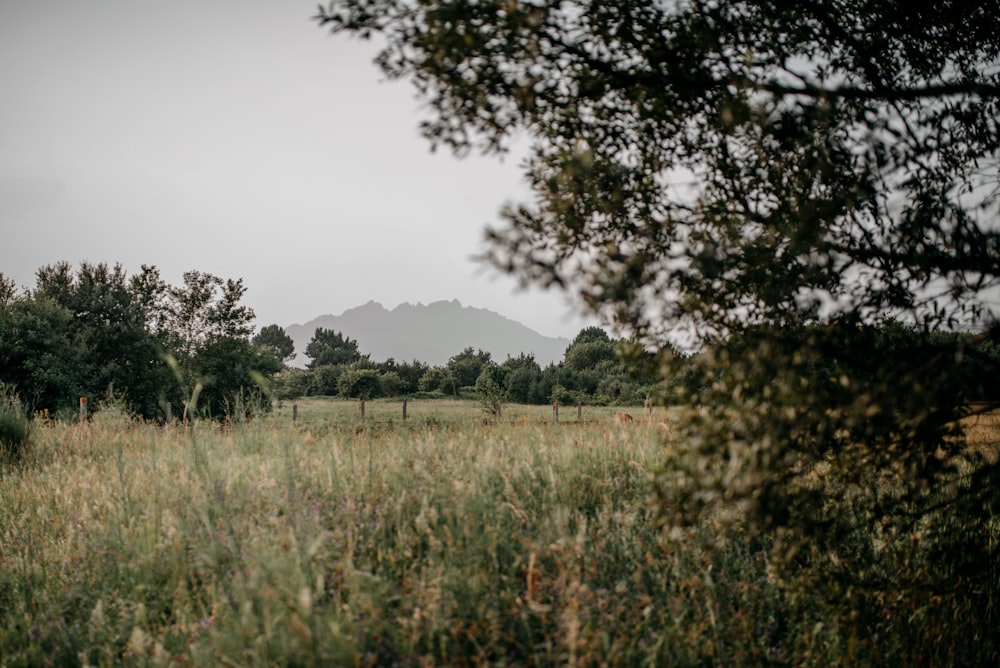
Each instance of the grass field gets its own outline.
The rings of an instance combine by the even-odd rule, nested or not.
[[[189,430],[134,423],[110,409],[89,423],[36,425],[28,461],[0,477],[0,666],[68,665],[403,665],[822,665],[864,663],[905,647],[907,634],[871,639],[863,618],[837,618],[807,593],[787,590],[768,569],[768,544],[707,527],[681,543],[667,539],[650,504],[650,480],[669,441],[674,415],[660,407],[650,421],[619,424],[612,408],[586,409],[578,424],[574,406],[553,425],[551,407],[510,407],[499,423],[488,423],[474,402],[411,402],[404,424],[399,401],[368,402],[363,423],[353,401],[299,401],[295,423],[288,402],[267,418],[224,429],[206,423]],[[999,426],[982,417],[984,434]]]
[[[530,405],[508,404],[503,406],[499,423],[503,425],[553,424],[558,416],[559,424],[608,422],[619,412],[626,412],[636,420],[657,423],[670,421],[676,418],[674,410],[660,407],[649,410],[639,407],[595,406],[559,406],[557,416],[551,405]],[[358,424],[360,419],[359,401],[328,397],[311,397],[297,400],[280,402],[273,412],[272,419],[279,422],[292,420],[294,406],[298,422],[309,427]],[[435,399],[407,402],[407,421],[418,427],[436,425],[456,427],[482,422],[488,417],[479,402],[468,400]],[[368,424],[403,426],[403,399],[381,399],[365,402],[365,419]]]

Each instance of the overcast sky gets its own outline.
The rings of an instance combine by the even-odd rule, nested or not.
[[[371,61],[375,46],[328,33],[312,21],[316,0],[1,0],[0,19],[0,271],[23,287],[33,285],[37,268],[60,260],[120,263],[132,274],[145,264],[158,266],[165,280],[178,285],[184,271],[194,269],[228,278],[243,278],[259,325],[300,323],[376,300],[386,306],[457,298],[465,305],[491,309],[550,336],[572,337],[585,324],[560,293],[517,292],[515,282],[469,259],[482,250],[483,227],[496,221],[503,202],[528,198],[516,158],[455,158],[445,151],[433,154],[416,129],[423,112],[408,82],[386,82]]]

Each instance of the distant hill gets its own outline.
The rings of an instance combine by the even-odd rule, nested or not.
[[[370,355],[374,361],[383,361],[391,357],[400,362],[420,361],[434,366],[447,364],[448,359],[468,347],[490,352],[495,361],[502,362],[509,356],[515,357],[522,353],[533,353],[541,367],[562,360],[570,341],[564,338],[546,337],[522,324],[489,310],[464,306],[458,300],[434,302],[426,305],[402,303],[390,311],[375,301],[345,311],[340,316],[324,315],[305,323],[288,326],[285,330],[295,343],[297,355],[292,362],[297,366],[305,366],[309,360],[303,352],[318,327],[336,330],[358,341],[360,352]]]

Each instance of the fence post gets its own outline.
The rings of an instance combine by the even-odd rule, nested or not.
[[[166,424],[168,425],[172,424],[173,419],[172,412],[172,407],[171,402],[167,401],[165,405]]]
[[[364,420],[365,416],[365,400],[361,399],[359,403],[359,416],[361,420]]]
[[[87,397],[80,397],[79,402],[79,420],[82,422],[87,419],[88,411],[87,403],[88,401]]]
[[[407,417],[407,404],[408,400],[405,396],[403,399],[402,406],[402,417],[403,421],[406,421]]]
[[[559,421],[558,408],[558,402],[553,402],[552,409],[553,407],[553,423],[557,425]]]
[[[497,399],[495,407],[495,411],[496,417],[498,421],[501,419],[501,402]]]
[[[578,401],[577,408],[577,418],[578,422],[582,422],[582,402]]]
[[[297,421],[297,413],[298,411],[297,402],[293,402],[292,411],[292,419],[293,423]]]

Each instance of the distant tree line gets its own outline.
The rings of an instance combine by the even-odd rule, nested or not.
[[[162,420],[170,403],[174,416],[181,417],[185,409],[220,419],[267,407],[270,395],[261,389],[282,367],[284,350],[271,345],[265,335],[274,329],[261,330],[265,340],[252,339],[254,311],[241,304],[246,290],[241,280],[226,280],[197,270],[184,273],[182,285],[168,285],[155,267],[143,266],[139,273],[129,277],[120,265],[82,263],[76,271],[65,261],[37,270],[34,288],[20,290],[0,273],[0,383],[7,394],[14,393],[31,412],[60,418],[76,415],[80,397],[88,397],[91,407],[108,402],[120,403],[139,417]]]
[[[532,404],[562,403],[619,404],[641,403],[658,388],[651,383],[648,370],[622,361],[617,352],[625,342],[613,340],[601,327],[587,327],[580,332],[567,349],[563,361],[542,367],[529,352],[502,361],[494,360],[490,352],[468,347],[452,356],[445,365],[433,366],[416,360],[401,363],[391,358],[383,362],[376,362],[360,352],[358,342],[336,331],[318,327],[304,352],[310,360],[306,369],[285,369],[276,379],[277,394],[283,398],[312,395],[323,395],[365,399],[400,396],[474,396],[487,394],[499,401]]]
[[[493,401],[542,404],[637,405],[650,398],[667,403],[680,403],[707,392],[726,371],[708,363],[724,356],[741,356],[752,342],[780,334],[762,329],[730,338],[722,345],[696,353],[684,353],[675,349],[658,357],[627,340],[612,338],[600,327],[586,327],[578,333],[559,362],[542,367],[529,352],[497,362],[489,352],[468,347],[452,356],[445,365],[433,366],[420,362],[374,361],[360,351],[358,342],[336,331],[318,327],[304,352],[310,361],[305,369],[285,368],[276,378],[277,395],[282,398],[317,395],[362,399],[403,396],[487,396]],[[878,372],[863,361],[874,347],[887,358],[899,357],[898,369],[904,369],[914,346],[921,346],[927,355],[954,356],[955,349],[962,351],[954,365],[953,388],[968,400],[1000,400],[1000,378],[983,371],[1000,362],[1000,346],[994,338],[962,332],[922,331],[891,319],[866,328],[865,343],[843,340],[827,341],[822,354],[815,357],[804,374],[828,383],[848,376],[857,382]],[[824,334],[821,326],[786,327],[779,331],[782,338],[813,339]],[[272,326],[284,340],[284,351],[292,351],[295,345],[277,326]],[[657,360],[668,359],[665,370]]]
[[[156,268],[147,266],[131,277],[119,266],[83,263],[75,272],[67,262],[39,268],[34,288],[21,291],[0,273],[0,384],[33,412],[56,417],[75,417],[80,396],[92,398],[91,405],[116,401],[141,418],[163,419],[168,402],[178,418],[187,406],[201,416],[237,417],[268,408],[271,397],[332,396],[356,399],[387,397],[477,397],[490,403],[636,405],[650,398],[673,404],[709,395],[727,371],[718,359],[738,359],[754,346],[780,333],[763,330],[742,333],[711,349],[694,354],[654,354],[626,340],[612,338],[600,327],[584,327],[569,345],[562,360],[542,367],[529,352],[497,362],[489,352],[469,347],[454,354],[445,365],[432,366],[422,362],[374,361],[360,350],[358,342],[337,331],[317,327],[304,353],[310,360],[305,370],[286,366],[295,355],[293,339],[277,324],[267,325],[253,336],[253,310],[241,304],[245,291],[242,280],[228,280],[196,271],[187,272],[177,287],[164,282]],[[812,383],[835,384],[842,378],[864,379],[866,374],[884,373],[864,363],[874,348],[886,359],[900,358],[895,368],[905,370],[913,346],[923,346],[927,359],[946,355],[954,370],[949,377],[954,392],[969,400],[1000,400],[1000,377],[982,371],[998,364],[1000,352],[996,338],[949,332],[921,332],[891,319],[867,328],[864,341],[829,340],[800,372]],[[780,336],[805,341],[824,336],[822,327],[782,328]]]

